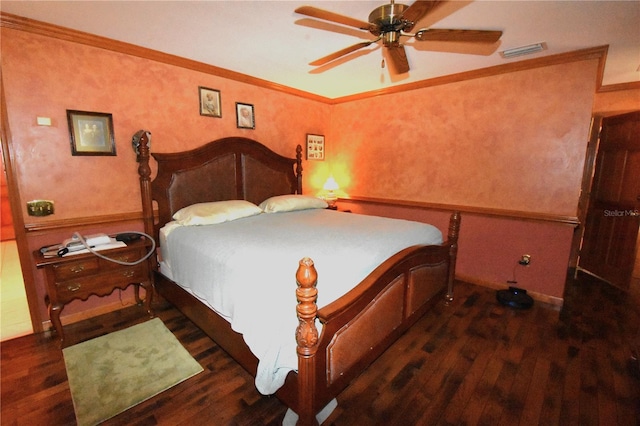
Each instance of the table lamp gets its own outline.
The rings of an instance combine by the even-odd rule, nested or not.
[[[324,195],[324,200],[328,203],[329,207],[334,207],[338,198],[335,192],[339,189],[339,185],[331,175],[326,181],[323,186],[323,188],[326,192],[325,197]]]

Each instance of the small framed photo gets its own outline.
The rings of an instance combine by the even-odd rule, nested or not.
[[[236,103],[237,128],[255,129],[255,125],[254,106],[250,104],[240,103],[236,102]]]
[[[306,156],[307,160],[318,160],[323,161],[325,158],[325,145],[324,147],[325,138],[323,135],[307,134],[306,145]]]
[[[221,102],[220,91],[200,86],[199,89],[200,111],[200,115],[205,116],[222,118],[221,111]]]
[[[115,146],[112,115],[108,113],[101,113],[71,110],[67,110],[67,116],[70,135],[71,148],[73,156],[91,155],[116,156],[116,150]]]

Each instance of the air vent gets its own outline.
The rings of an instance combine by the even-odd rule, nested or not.
[[[514,57],[536,53],[547,49],[547,45],[546,42],[539,43],[523,46],[505,50],[499,53],[503,58],[508,59]]]

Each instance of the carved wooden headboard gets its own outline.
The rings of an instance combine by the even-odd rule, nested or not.
[[[279,155],[257,141],[241,137],[229,137],[216,140],[192,150],[175,153],[150,153],[148,132],[141,132],[135,134],[140,135],[138,149],[139,172],[146,232],[157,237],[158,229],[172,219],[172,215],[181,208],[196,203],[240,199],[244,199],[257,204],[272,196],[287,194],[302,194],[302,184],[301,145],[296,146],[296,158],[289,158]],[[154,180],[150,181],[151,170],[149,165],[150,155],[157,161],[157,174]],[[158,222],[153,220],[154,201],[158,211]]]

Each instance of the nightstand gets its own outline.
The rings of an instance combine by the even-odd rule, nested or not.
[[[65,341],[60,316],[61,312],[65,305],[76,299],[87,300],[90,295],[105,296],[110,294],[116,289],[125,289],[131,284],[135,285],[135,299],[138,305],[142,305],[139,292],[140,285],[145,289],[145,305],[148,315],[153,316],[152,305],[153,285],[150,273],[148,259],[133,266],[121,265],[98,257],[90,253],[61,257],[45,258],[38,250],[35,254],[37,268],[45,269],[47,295],[46,300],[50,318],[61,342]],[[129,243],[126,247],[116,248],[98,252],[110,258],[125,262],[133,262],[144,257],[151,245],[145,238]]]

